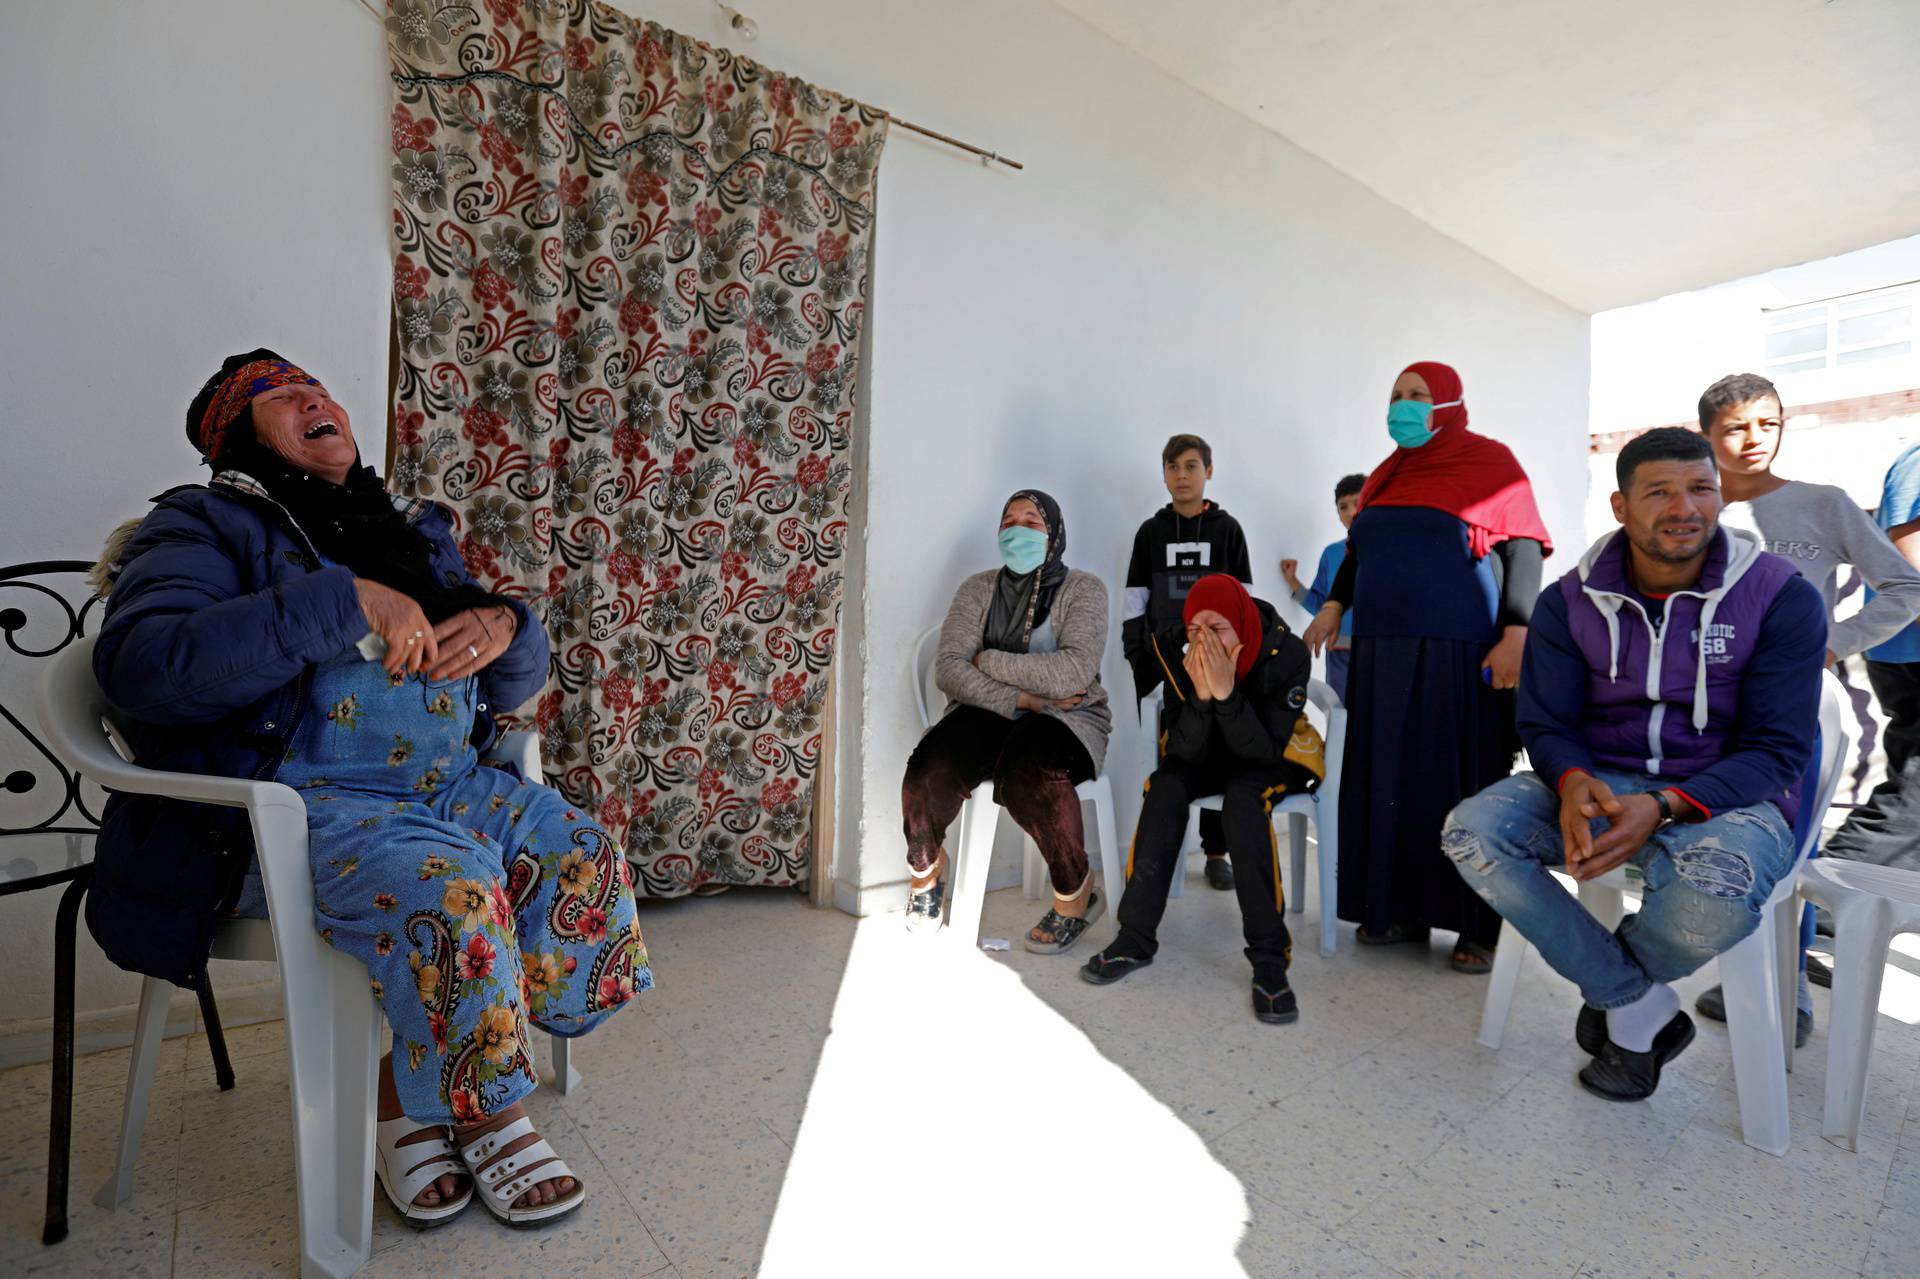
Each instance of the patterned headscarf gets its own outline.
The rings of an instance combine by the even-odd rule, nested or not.
[[[195,396],[185,415],[186,434],[219,474],[241,474],[262,488],[323,559],[346,566],[357,576],[387,585],[419,602],[429,621],[436,624],[466,609],[512,602],[469,582],[446,583],[434,567],[434,546],[395,504],[376,472],[357,461],[339,485],[300,469],[257,439],[250,400],[266,388],[318,382],[273,350],[261,348],[227,357]]]
[[[255,359],[225,373],[214,388],[197,422],[189,421],[190,436],[205,458],[216,459],[224,445],[230,427],[250,405],[254,397],[271,388],[297,384],[319,385],[319,381],[295,365],[264,350],[255,354],[273,357]]]

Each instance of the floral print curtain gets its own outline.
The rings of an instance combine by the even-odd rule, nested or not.
[[[550,782],[624,840],[640,894],[670,897],[709,885],[794,885],[809,878],[810,817],[840,596],[857,351],[865,311],[874,188],[886,117],[859,103],[589,0],[392,0],[387,21],[392,69],[392,222],[398,346],[393,489],[446,502],[456,513],[468,562],[491,588],[528,599],[553,639],[551,678],[533,713]]]

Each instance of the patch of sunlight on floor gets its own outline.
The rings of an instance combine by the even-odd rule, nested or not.
[[[1886,967],[1879,1002],[1880,1013],[1909,1025],[1920,1025],[1920,976],[1895,962],[1889,962]],[[1891,950],[1909,958],[1920,959],[1920,935],[1902,934],[1892,939]]]
[[[836,1274],[967,1274],[1043,1272],[1065,1265],[1076,1273],[1244,1276],[1234,1253],[1249,1219],[1247,1197],[1236,1177],[1216,1161],[1200,1137],[998,961],[948,938],[913,938],[894,913],[861,921],[766,1246],[762,1273],[774,1276],[819,1275],[828,1257]]]

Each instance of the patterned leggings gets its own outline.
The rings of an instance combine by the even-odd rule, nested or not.
[[[478,765],[424,802],[384,800],[329,788],[306,789],[318,924],[325,940],[365,963],[394,1034],[394,1076],[406,1115],[424,1124],[473,1123],[514,1104],[537,1086],[526,1023],[566,1038],[585,1033],[653,983],[623,859],[613,841],[554,791]]]
[[[513,1105],[536,1087],[527,1023],[563,1037],[582,1035],[653,984],[624,860],[615,841],[551,789],[479,763],[469,744],[473,681],[437,685],[417,677],[390,681],[380,667],[351,655],[318,671],[314,699],[277,779],[299,788],[307,805],[317,924],[327,942],[365,963],[394,1035],[394,1077],[405,1114],[423,1124],[472,1124]]]

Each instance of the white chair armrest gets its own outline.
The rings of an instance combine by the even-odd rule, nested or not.
[[[515,730],[502,734],[486,754],[486,758],[514,763],[525,779],[536,783],[542,781],[543,776],[539,752],[539,736],[530,730]]]
[[[1143,776],[1150,777],[1157,770],[1159,763],[1159,725],[1164,702],[1164,685],[1158,685],[1137,703],[1141,732]]]
[[[304,804],[292,789],[280,783],[194,774],[146,770],[130,765],[108,772],[87,761],[76,770],[102,786],[124,793],[157,795],[175,799],[233,807],[251,808],[277,798],[274,792],[283,792],[296,804]]]
[[[274,792],[283,792],[298,805],[298,797],[288,788],[277,783],[238,778],[151,770],[126,761],[114,750],[105,726],[113,712],[94,680],[90,666],[94,639],[89,636],[59,655],[48,668],[37,695],[38,716],[49,748],[60,761],[85,777],[105,787],[131,794],[149,794],[232,807],[246,807],[267,801]]]

